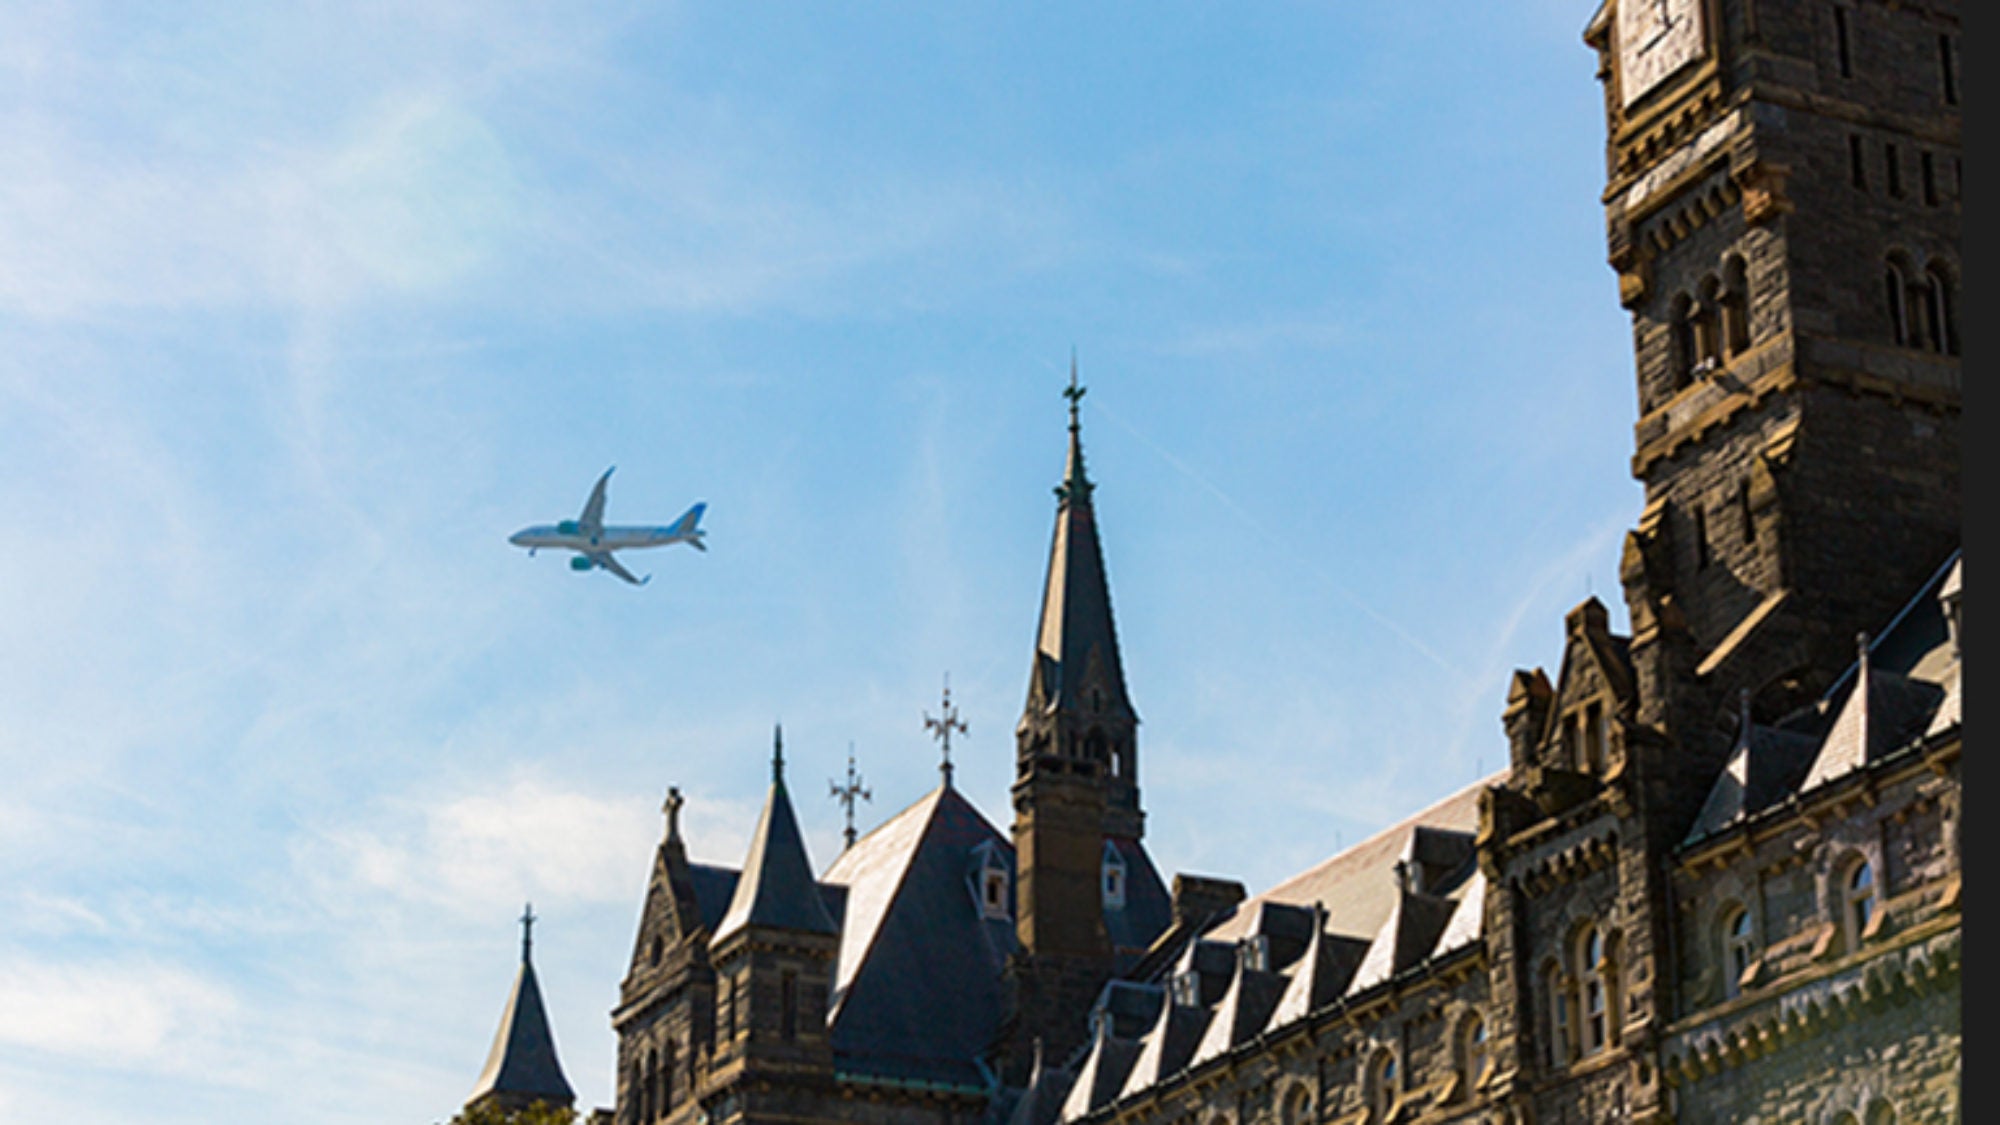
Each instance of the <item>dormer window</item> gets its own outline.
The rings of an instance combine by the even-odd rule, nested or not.
[[[989,919],[1005,920],[1010,916],[1009,903],[1009,872],[995,845],[989,840],[978,846],[974,853],[975,861],[972,876],[973,889],[982,917]]]
[[[1111,843],[1106,842],[1102,863],[1102,886],[1103,906],[1107,909],[1121,909],[1125,906],[1126,890],[1126,863],[1123,857]]]
[[[1200,1006],[1200,975],[1192,969],[1175,975],[1170,983],[1173,1003],[1182,1007],[1192,1008]]]
[[[1270,971],[1270,947],[1268,934],[1256,934],[1246,937],[1238,949],[1244,970],[1266,972]]]

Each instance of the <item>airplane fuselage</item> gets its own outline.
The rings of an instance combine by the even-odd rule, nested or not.
[[[557,525],[534,525],[516,533],[508,539],[512,545],[532,549],[566,549],[580,552],[609,551],[656,547],[681,542],[693,542],[696,537],[679,533],[673,527],[653,526],[606,526],[595,536],[586,535],[578,528]]]

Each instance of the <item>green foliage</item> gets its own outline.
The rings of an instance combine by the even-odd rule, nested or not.
[[[537,1101],[525,1109],[507,1112],[489,1102],[463,1111],[453,1117],[446,1125],[577,1125],[580,1117],[574,1109],[556,1107]]]

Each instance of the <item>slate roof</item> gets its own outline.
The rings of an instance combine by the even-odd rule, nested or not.
[[[860,839],[834,862],[824,880],[845,887],[847,907],[838,956],[830,1020],[838,1071],[984,1087],[988,1080],[976,1061],[997,1032],[1006,1002],[1003,984],[1004,959],[1017,947],[1012,915],[988,916],[981,903],[980,872],[993,856],[1013,879],[1012,844],[954,789],[943,785]]]
[[[1961,665],[1946,604],[1959,596],[1963,565],[1955,552],[1843,673],[1814,708],[1770,726],[1747,724],[1682,845],[1688,846],[1725,831],[1792,796],[1829,783],[1924,738],[1944,732],[1960,723],[1962,690]]]
[[[782,777],[782,759],[774,761],[774,774],[741,876],[737,882],[727,911],[714,931],[717,942],[746,926],[833,935],[839,930],[813,877],[805,847]]]
[[[1123,906],[1104,908],[1104,922],[1114,950],[1116,971],[1124,972],[1137,962],[1173,921],[1172,897],[1141,842],[1133,839],[1111,838],[1108,843],[1125,862],[1126,884]]]
[[[1502,770],[1450,795],[1410,817],[1245,901],[1231,918],[1211,929],[1204,937],[1233,942],[1249,932],[1259,903],[1269,900],[1309,907],[1317,901],[1326,907],[1329,925],[1334,932],[1366,939],[1376,935],[1396,904],[1396,886],[1392,876],[1394,862],[1402,857],[1418,827],[1447,830],[1470,835],[1477,828],[1479,791],[1500,782],[1507,775]]]
[[[466,1104],[488,1101],[524,1107],[539,1099],[559,1108],[573,1105],[574,1093],[562,1072],[528,947],[524,944],[522,959],[485,1065]]]

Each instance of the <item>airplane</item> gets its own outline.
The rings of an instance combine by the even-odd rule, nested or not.
[[[705,552],[704,531],[697,526],[705,510],[705,503],[696,503],[669,526],[606,526],[603,521],[607,484],[615,465],[598,480],[578,518],[551,525],[537,525],[523,529],[509,538],[511,545],[527,548],[531,557],[540,548],[568,549],[579,553],[569,561],[573,571],[582,572],[601,568],[634,585],[644,585],[651,576],[637,577],[618,562],[613,553],[618,550],[644,548],[684,543]]]

